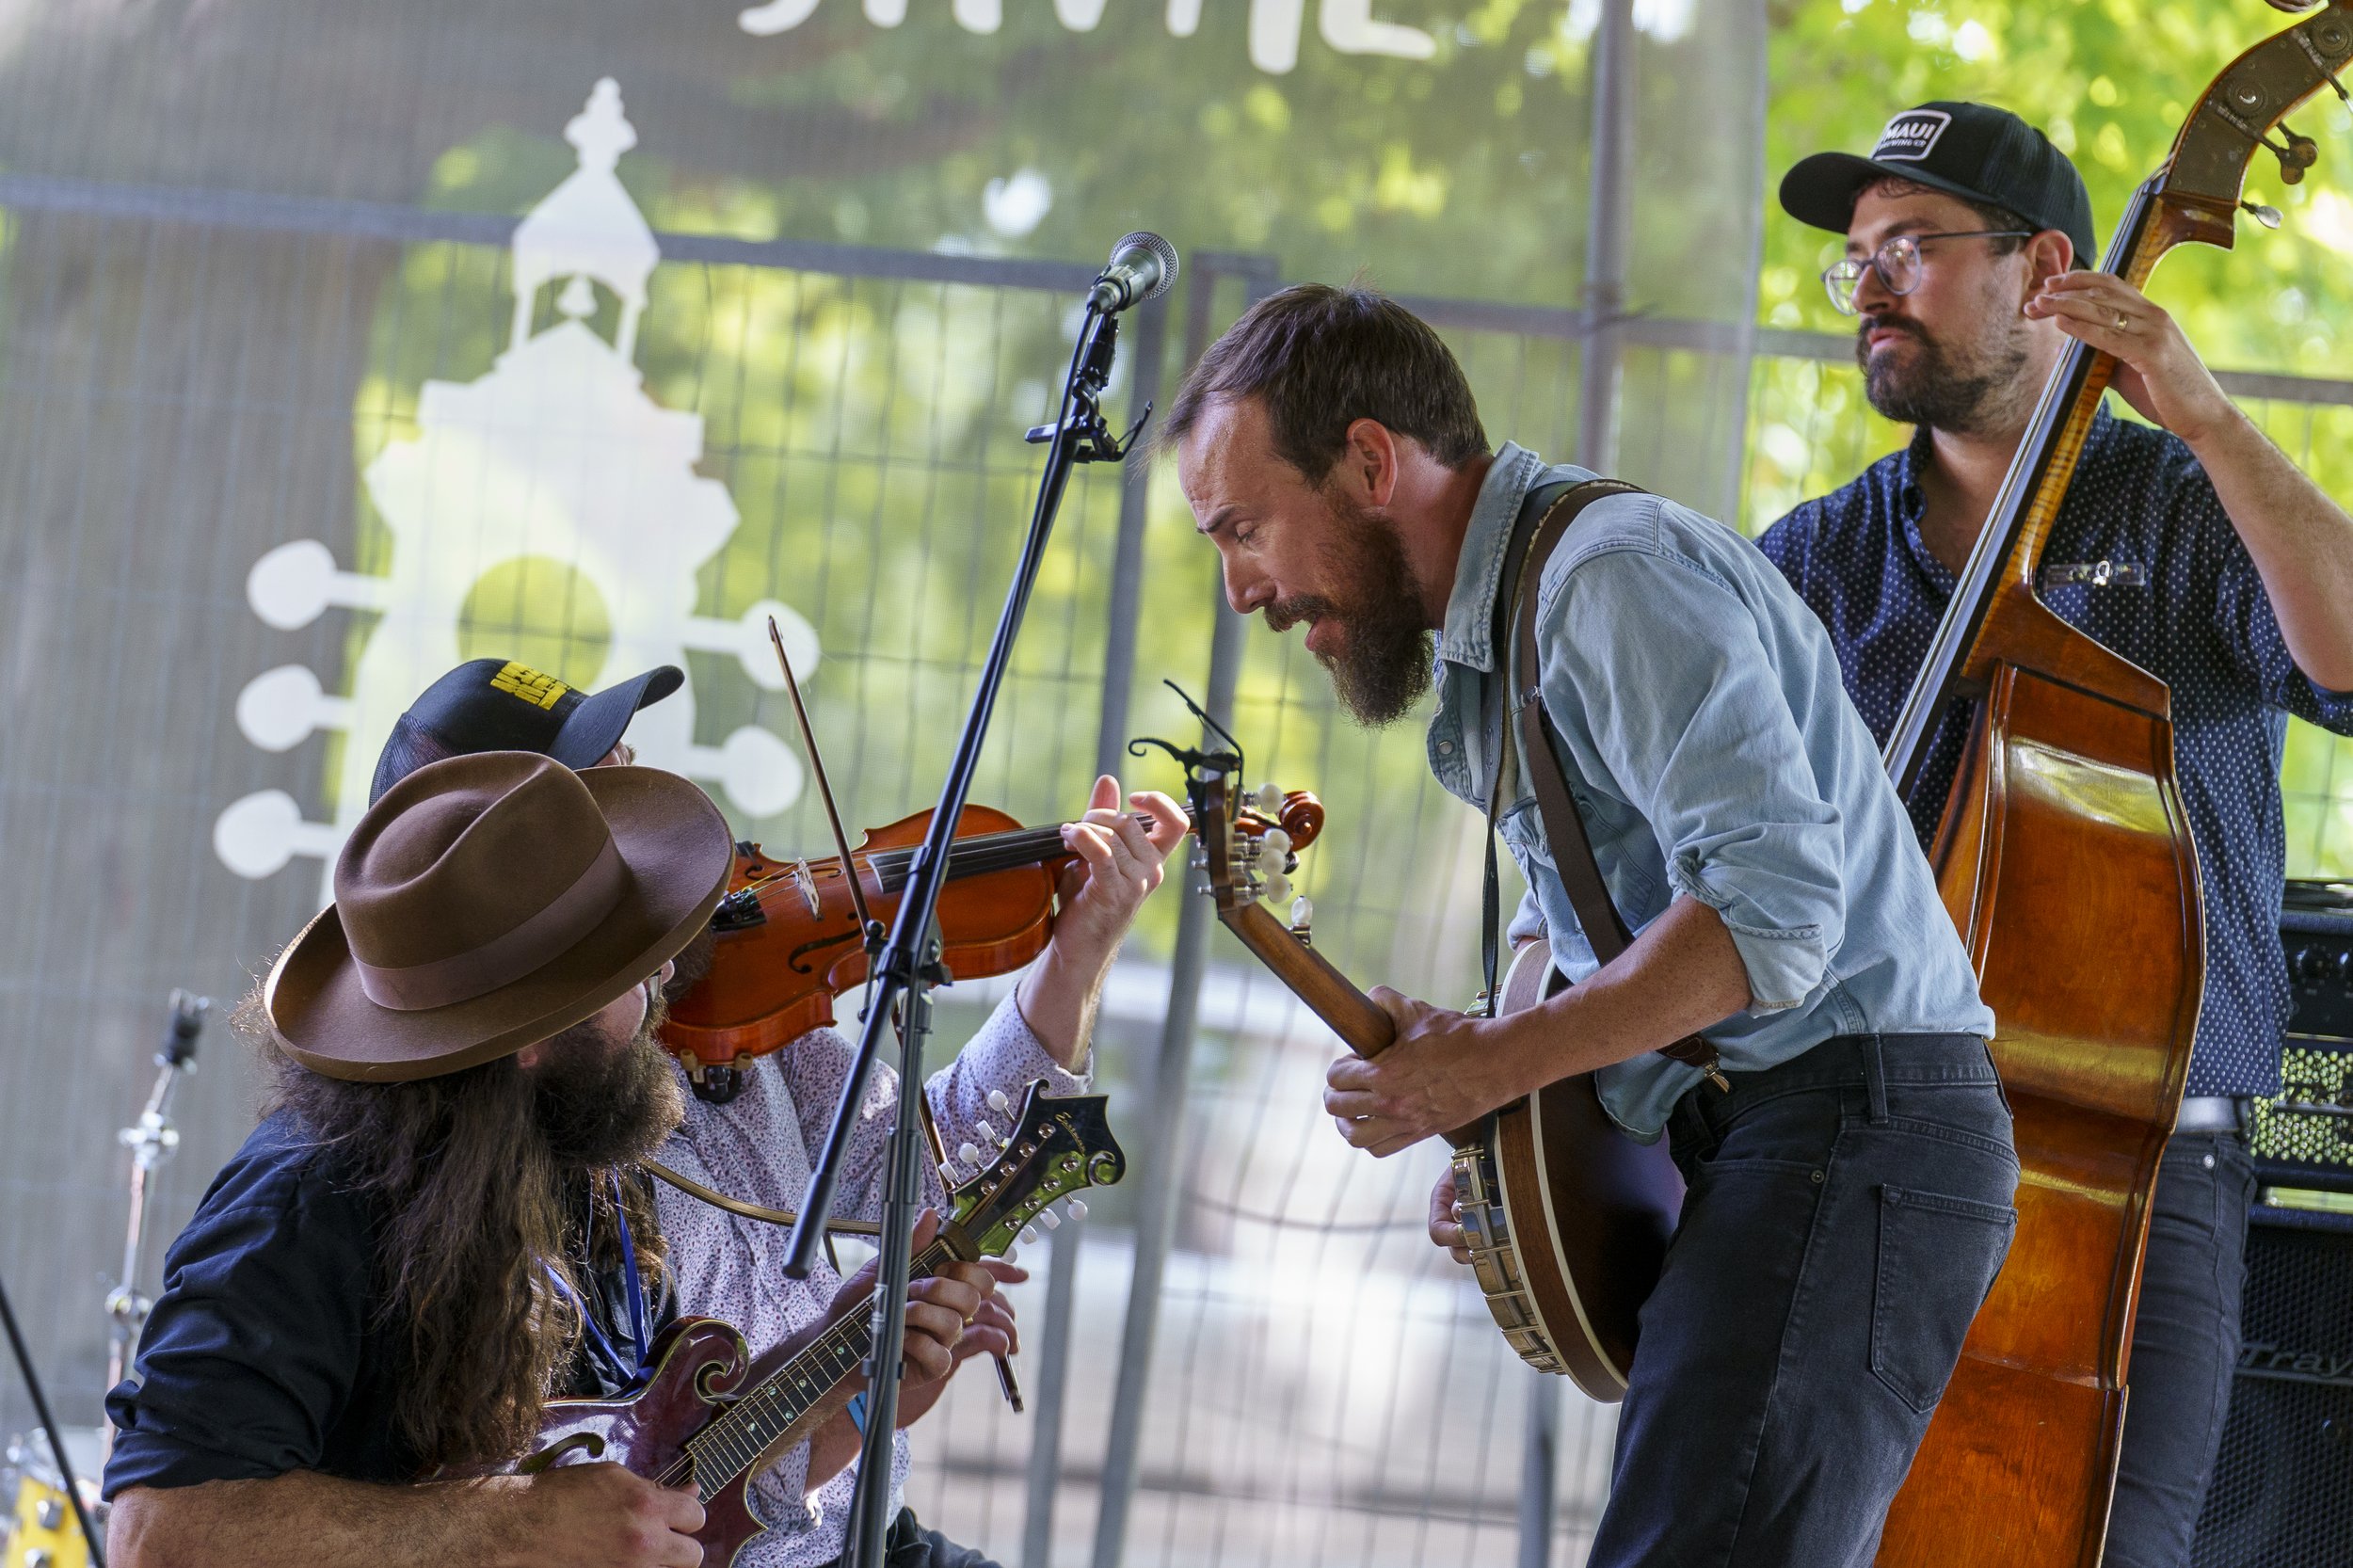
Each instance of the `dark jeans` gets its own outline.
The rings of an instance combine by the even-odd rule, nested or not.
[[[911,1508],[903,1508],[888,1528],[884,1556],[884,1568],[1000,1568],[996,1562],[976,1550],[962,1547],[947,1540],[941,1533],[922,1527]],[[846,1559],[837,1559],[835,1568]]]
[[[2177,1133],[2167,1147],[2155,1190],[2127,1377],[2126,1420],[2105,1562],[2107,1568],[2178,1568],[2190,1562],[2194,1534],[2223,1432],[2240,1339],[2248,1216],[2255,1181],[2249,1150],[2236,1132]]]
[[[1886,1515],[2010,1241],[2018,1171],[2009,1112],[1984,1043],[1967,1035],[1841,1036],[1768,1072],[1736,1076],[1729,1094],[1703,1084],[1678,1103],[1668,1130],[1690,1190],[1657,1289],[1646,1304],[1618,1433],[1610,1499],[1599,1526],[1589,1568],[1860,1568],[1871,1560]]]

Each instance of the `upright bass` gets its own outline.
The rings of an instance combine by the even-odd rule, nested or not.
[[[2057,617],[2034,591],[2041,556],[2115,361],[2077,342],[2053,374],[1885,752],[1891,774],[1908,790],[1950,704],[1974,703],[1974,726],[1929,857],[1999,1025],[1993,1051],[2013,1112],[2022,1175],[2014,1244],[1887,1521],[1881,1565],[2095,1568],[2103,1554],[2125,1409],[2125,1378],[2153,1183],[2185,1084],[2204,976],[2198,863],[2175,779],[2169,691],[2163,682]],[[2171,248],[2192,241],[2230,248],[2249,163],[2267,149],[2291,184],[2316,160],[2314,144],[2281,122],[2353,62],[2353,0],[2335,1],[2232,61],[2188,113],[2168,160],[2134,195],[2102,266],[2139,286]]]

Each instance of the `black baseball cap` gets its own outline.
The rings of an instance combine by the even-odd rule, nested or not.
[[[2076,266],[2096,265],[2093,221],[2088,192],[2074,166],[2039,131],[2008,110],[1976,103],[1938,101],[1906,110],[1889,121],[1869,156],[1827,152],[1803,158],[1788,171],[1779,188],[1784,210],[1806,224],[1842,233],[1849,227],[1857,197],[1870,183],[1891,177],[2017,212],[2038,230],[2058,230],[2072,238]]]
[[[684,682],[682,671],[665,664],[594,694],[584,693],[519,662],[482,657],[463,664],[432,683],[395,723],[371,781],[371,804],[418,765],[447,757],[490,751],[524,751],[543,754],[575,770],[590,767],[612,751],[638,710],[671,695]]]

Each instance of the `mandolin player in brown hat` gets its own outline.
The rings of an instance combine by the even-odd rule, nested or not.
[[[531,1477],[418,1481],[442,1468],[506,1461],[528,1448],[549,1393],[611,1397],[635,1375],[651,1337],[676,1312],[649,1193],[622,1170],[658,1146],[682,1114],[677,1082],[652,1036],[669,962],[708,921],[731,865],[730,833],[716,808],[687,780],[647,767],[572,770],[547,757],[513,751],[453,757],[402,777],[363,816],[336,863],[336,900],[290,944],[243,1013],[267,1064],[266,1117],[215,1181],[173,1247],[134,1377],[112,1392],[109,1555],[118,1564],[696,1564],[702,1511],[691,1491],[665,1491],[613,1464],[564,1465]],[[952,1265],[911,1288],[904,1353],[916,1381],[941,1377],[991,1282],[973,1265]],[[871,1282],[853,1277],[837,1300],[848,1311]]]

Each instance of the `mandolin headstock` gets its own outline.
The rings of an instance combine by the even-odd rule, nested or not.
[[[1016,1113],[1000,1095],[991,1103],[1013,1118],[1012,1128],[1000,1133],[982,1123],[983,1134],[997,1146],[985,1154],[968,1143],[958,1152],[963,1167],[980,1167],[953,1182],[949,1192],[951,1213],[943,1233],[958,1236],[972,1256],[1000,1256],[1011,1254],[1017,1240],[1032,1239],[1032,1224],[1058,1224],[1051,1205],[1067,1197],[1071,1218],[1082,1217],[1085,1211],[1077,1194],[1090,1188],[1115,1184],[1125,1173],[1125,1158],[1105,1118],[1106,1096],[1048,1096],[1041,1083],[1032,1083]]]
[[[2352,103],[2343,78],[2353,59],[2353,0],[2333,0],[2323,8],[2272,0],[2281,10],[2310,11],[2304,20],[2244,52],[2218,74],[2185,118],[2166,168],[2157,177],[2155,193],[2169,218],[2173,242],[2193,240],[2228,248],[2234,243],[2236,213],[2244,206],[2270,227],[2278,226],[2278,212],[2245,201],[2242,192],[2249,168],[2263,152],[2274,157],[2282,184],[2298,184],[2318,160],[2317,143],[2285,125],[2285,119],[2325,88]]]

